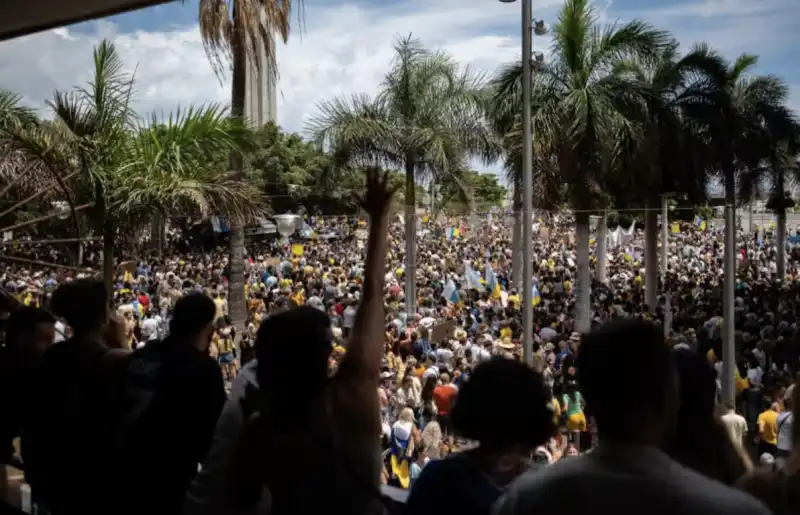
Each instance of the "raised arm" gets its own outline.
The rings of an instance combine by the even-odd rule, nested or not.
[[[384,316],[383,289],[388,240],[389,210],[394,190],[389,184],[388,175],[373,168],[368,171],[366,195],[361,199],[361,207],[370,215],[370,227],[367,246],[364,273],[363,295],[355,317],[352,334],[337,376],[356,375],[373,379],[377,385],[384,350],[383,325]]]

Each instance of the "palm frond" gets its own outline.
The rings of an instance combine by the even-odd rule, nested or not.
[[[304,1],[298,0],[199,0],[199,20],[201,36],[205,52],[217,76],[221,79],[231,62],[234,44],[240,44],[249,61],[257,66],[261,65],[258,55],[263,51],[266,57],[265,64],[277,74],[275,39],[276,35],[286,44],[290,35],[292,11],[297,10],[299,26],[303,26]]]

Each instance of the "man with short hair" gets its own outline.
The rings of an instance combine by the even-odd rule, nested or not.
[[[677,377],[661,329],[649,321],[628,319],[610,322],[583,336],[577,359],[577,376],[582,394],[591,408],[597,425],[599,444],[592,452],[557,463],[545,469],[524,473],[495,505],[494,515],[509,515],[556,512],[574,515],[605,513],[645,513],[653,515],[724,513],[728,515],[768,515],[769,511],[752,497],[681,466],[661,451],[676,425],[679,404]],[[624,370],[625,374],[610,374],[609,370]]]

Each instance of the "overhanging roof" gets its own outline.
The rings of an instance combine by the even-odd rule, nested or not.
[[[0,41],[62,26],[117,14],[167,2],[171,0],[0,0]]]

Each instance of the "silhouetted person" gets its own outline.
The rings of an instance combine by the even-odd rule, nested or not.
[[[546,443],[555,431],[552,411],[547,407],[551,397],[545,387],[540,375],[522,363],[504,358],[495,358],[478,366],[459,392],[452,415],[452,422],[456,434],[479,443],[477,448],[447,456],[444,460],[431,461],[427,464],[411,490],[407,505],[408,512],[417,515],[440,515],[446,513],[457,513],[461,515],[488,515],[493,504],[509,483],[528,468],[535,448]]]
[[[33,376],[43,354],[53,342],[55,334],[55,319],[47,312],[37,307],[21,307],[11,313],[5,324],[5,346],[0,349],[0,408],[3,414],[0,420],[0,463],[9,463],[13,453],[13,440],[21,436],[24,413],[31,405],[32,389],[35,385]]]
[[[728,485],[733,485],[748,471],[750,464],[741,449],[741,444],[737,445],[733,442],[727,430],[715,415],[716,384],[714,371],[706,357],[689,350],[679,349],[672,352],[675,362],[680,384],[680,406],[676,431],[667,444],[667,452],[675,460],[683,465],[709,477]]]
[[[59,287],[53,294],[51,308],[55,314],[64,318],[74,333],[70,339],[49,347],[42,357],[35,379],[36,383],[28,416],[25,421],[23,447],[27,478],[35,500],[46,505],[54,515],[104,513],[106,509],[109,477],[105,474],[107,454],[114,424],[111,414],[114,403],[113,373],[114,361],[120,355],[105,344],[105,336],[109,317],[106,291],[102,281],[78,280]]]
[[[114,513],[140,515],[179,513],[188,487],[210,446],[215,426],[225,400],[224,384],[219,366],[209,353],[216,307],[213,300],[202,294],[196,293],[179,298],[175,306],[168,337],[162,341],[152,342],[132,354],[125,365],[123,373],[123,409],[118,436],[116,461],[122,465],[119,484],[125,488],[114,504]]]
[[[575,515],[603,513],[647,513],[651,515],[697,515],[710,513],[768,515],[769,511],[755,499],[682,466],[661,451],[675,427],[679,405],[677,379],[672,358],[663,338],[663,329],[650,322],[630,319],[610,322],[592,331],[583,338],[577,354],[577,377],[581,391],[596,420],[599,445],[589,453],[559,462],[547,468],[524,474],[500,501],[495,513],[501,515],[560,512]]]

